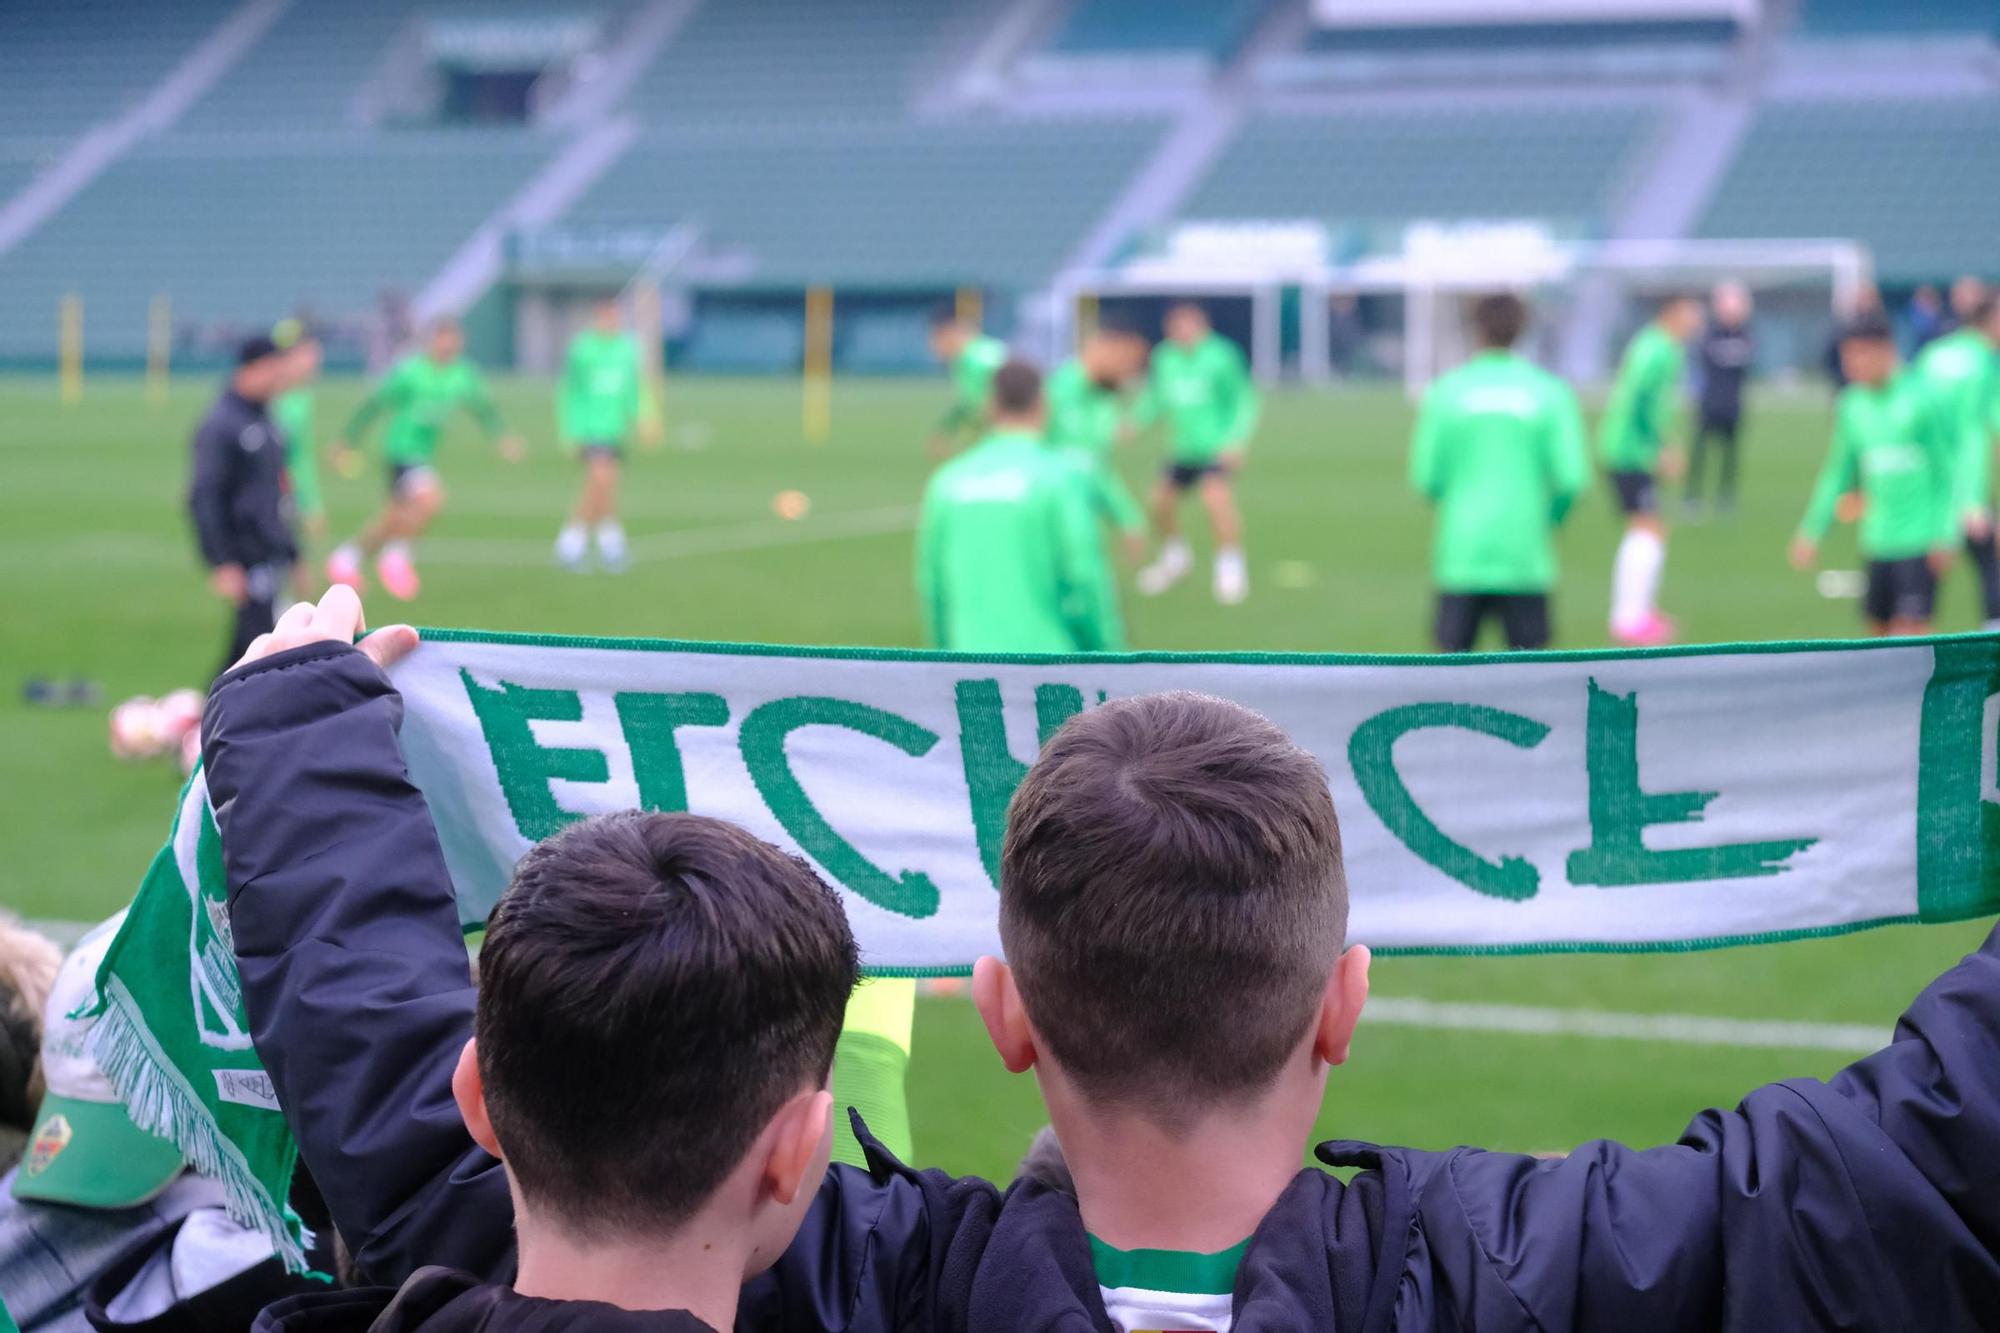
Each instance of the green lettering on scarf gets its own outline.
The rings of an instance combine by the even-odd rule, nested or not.
[[[772,700],[752,710],[743,720],[739,740],[745,765],[762,799],[786,832],[840,884],[876,906],[917,920],[937,914],[940,900],[937,888],[923,872],[907,870],[893,876],[872,863],[825,821],[792,771],[785,746],[791,732],[807,726],[837,726],[882,740],[914,758],[929,753],[939,738],[935,733],[899,715],[851,701],[818,696],[799,696]]]
[[[1646,792],[1641,788],[1637,752],[1638,709],[1635,694],[1619,695],[1601,689],[1593,677],[1588,683],[1587,752],[1591,845],[1569,854],[1566,873],[1571,884],[1615,887],[1768,876],[1785,872],[1788,858],[1816,843],[1817,838],[1796,838],[1657,851],[1644,846],[1644,830],[1651,825],[1698,822],[1717,791]]]
[[[1393,746],[1404,734],[1427,728],[1452,727],[1493,737],[1523,749],[1532,749],[1545,738],[1551,728],[1531,718],[1491,707],[1461,703],[1420,703],[1389,709],[1361,723],[1349,741],[1349,762],[1365,800],[1390,833],[1422,860],[1480,894],[1510,901],[1531,899],[1538,891],[1539,874],[1534,865],[1520,856],[1505,856],[1492,862],[1445,834],[1418,805],[1394,765]]]
[[[496,690],[483,687],[462,667],[459,672],[495,765],[499,783],[520,834],[533,841],[540,841],[583,816],[558,806],[548,784],[554,778],[583,782],[608,782],[608,760],[602,751],[590,748],[541,746],[529,726],[531,720],[581,721],[582,703],[578,691],[541,689],[501,682]]]
[[[729,707],[721,695],[702,692],[669,693],[622,692],[613,696],[623,733],[630,748],[641,807],[661,811],[685,811],[688,807],[684,765],[675,733],[682,726],[721,727],[728,722]]]
[[[1007,743],[999,682],[991,678],[959,681],[955,689],[963,769],[968,788],[975,834],[981,861],[992,884],[997,888],[1006,812],[1012,796],[1029,767],[1014,757]],[[1082,692],[1067,685],[1042,684],[1035,691],[1039,744],[1044,746],[1069,718],[1083,710]]]

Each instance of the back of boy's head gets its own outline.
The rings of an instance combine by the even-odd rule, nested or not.
[[[998,417],[1019,418],[1031,415],[1040,409],[1042,401],[1042,378],[1038,369],[1030,362],[1014,359],[1003,364],[994,374],[991,391],[993,413]]]
[[[492,1127],[525,1201],[580,1234],[662,1233],[681,1224],[706,1201],[785,1102],[804,1089],[824,1086],[857,968],[856,948],[839,899],[808,866],[728,822],[686,814],[630,811],[581,821],[529,850],[490,919],[481,954],[476,1029],[478,1058]]]
[[[1471,322],[1482,347],[1494,349],[1509,349],[1520,339],[1527,322],[1527,307],[1522,298],[1512,293],[1494,293],[1479,298],[1472,307]]]
[[[1269,1087],[1307,1035],[1346,937],[1347,899],[1337,819],[1321,764],[1267,719],[1223,699],[1178,691],[1115,701],[1074,717],[1047,745],[1015,794],[1008,817],[1001,872],[1000,931],[1023,1004],[1046,1052],[1093,1103],[1135,1105],[1162,1120],[1251,1097]]]

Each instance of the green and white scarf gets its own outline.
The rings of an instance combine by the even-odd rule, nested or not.
[[[1067,717],[1107,699],[1175,688],[1224,695],[1269,716],[1325,764],[1342,822],[1355,939],[1388,954],[1679,950],[1827,935],[1895,922],[1956,920],[2000,910],[2000,778],[1996,778],[2000,639],[1985,637],[1457,659],[1219,655],[1016,658],[425,631],[423,645],[392,673],[407,702],[401,748],[434,816],[468,930],[483,922],[524,850],[575,818],[637,805],[723,816],[810,858],[843,893],[869,968],[879,974],[954,975],[997,946],[995,885],[1006,802],[1040,745]],[[199,777],[104,972],[107,1070],[141,1116],[232,1182],[233,1195],[267,1226],[290,1226],[279,1205],[292,1151],[243,1034],[211,819]]]

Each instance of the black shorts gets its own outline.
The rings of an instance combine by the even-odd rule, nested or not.
[[[1448,593],[1439,593],[1434,632],[1438,648],[1445,653],[1471,652],[1484,621],[1491,615],[1499,619],[1509,650],[1530,651],[1546,648],[1550,640],[1549,597],[1544,593]]]
[[[1165,478],[1175,490],[1183,492],[1193,487],[1201,480],[1210,476],[1227,476],[1229,471],[1227,466],[1218,461],[1200,462],[1189,462],[1176,461],[1168,463],[1164,470]]]
[[[1657,513],[1658,505],[1656,477],[1653,473],[1633,470],[1612,470],[1608,475],[1622,513],[1629,516]]]
[[[410,492],[422,485],[436,485],[436,473],[435,466],[427,463],[408,463],[391,461],[388,465],[388,492],[393,499],[406,499]]]
[[[1880,625],[1897,620],[1930,620],[1934,611],[1937,581],[1927,556],[1917,556],[1892,560],[1870,560],[1867,565],[1867,580],[1863,606],[1867,619]]]
[[[606,458],[613,462],[622,462],[625,452],[625,447],[622,441],[592,441],[578,444],[577,452],[578,458],[586,462],[601,458]]]

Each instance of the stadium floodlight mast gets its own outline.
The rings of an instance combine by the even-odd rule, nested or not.
[[[1343,264],[1318,263],[1294,246],[1233,257],[1212,252],[1139,259],[1123,266],[1062,271],[1051,284],[1049,314],[1052,361],[1066,355],[1089,323],[1099,299],[1127,297],[1224,297],[1251,301],[1250,361],[1259,381],[1273,383],[1283,371],[1282,304],[1288,290],[1298,293],[1298,369],[1307,383],[1332,380],[1329,304],[1334,294],[1399,297],[1404,309],[1402,379],[1413,397],[1463,355],[1463,334],[1455,307],[1468,296],[1499,289],[1560,295],[1547,303],[1563,323],[1561,369],[1576,380],[1597,381],[1608,363],[1620,292],[1662,293],[1734,277],[1752,287],[1825,285],[1830,311],[1843,314],[1873,275],[1872,257],[1865,244],[1841,239],[1552,241],[1537,224],[1413,225],[1401,253],[1368,256]]]

